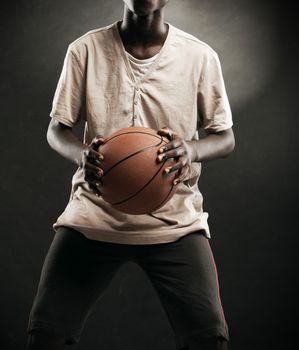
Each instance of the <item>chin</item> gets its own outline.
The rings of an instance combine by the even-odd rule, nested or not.
[[[132,2],[134,3],[133,10],[134,13],[140,16],[146,16],[150,14],[156,10],[156,1],[150,0],[143,0],[139,1]]]

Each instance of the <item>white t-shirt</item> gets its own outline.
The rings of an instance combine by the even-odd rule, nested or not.
[[[131,66],[132,69],[136,79],[139,83],[139,80],[143,77],[150,66],[155,60],[158,55],[158,53],[155,55],[149,58],[145,59],[138,59],[130,54],[130,53],[126,51],[126,54],[130,62]]]
[[[145,68],[134,68],[131,64],[122,42],[118,27],[119,20],[107,26],[89,31],[69,44],[53,100],[50,116],[71,127],[81,120],[85,123],[83,142],[89,144],[96,135],[107,137],[119,129],[137,124],[158,130],[166,125],[186,140],[199,140],[198,128],[209,129],[216,132],[231,128],[233,124],[231,112],[226,92],[218,55],[210,46],[193,36],[166,22],[169,28],[166,40],[154,60]],[[88,238],[101,241],[129,244],[151,244],[171,242],[194,231],[203,230],[207,238],[211,238],[208,223],[208,213],[203,210],[203,198],[198,186],[202,163],[193,162],[191,168],[184,181],[178,184],[176,192],[164,206],[148,214],[136,215],[125,214],[117,210],[93,193],[84,179],[84,171],[79,167],[73,175],[69,203],[53,225],[55,231],[60,226],[68,226],[80,231]]]

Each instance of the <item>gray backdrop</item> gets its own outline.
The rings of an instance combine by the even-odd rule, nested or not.
[[[294,78],[298,72],[298,40],[294,32],[293,18],[295,11],[287,2],[231,0],[170,0],[166,10],[166,20],[206,42],[218,52],[233,112],[236,149],[230,157],[205,164],[199,186],[204,196],[204,209],[210,213],[211,241],[218,270],[223,305],[230,329],[232,350],[286,349],[295,332],[295,308],[297,304],[297,274],[296,261],[298,222],[296,215],[298,206],[297,158],[295,145],[298,123],[296,106],[298,96]],[[45,255],[53,238],[52,224],[65,207],[69,198],[71,179],[76,167],[52,150],[47,143],[46,136],[52,100],[68,44],[88,30],[107,25],[122,17],[123,5],[121,0],[50,1],[44,0],[23,0],[1,7],[1,139],[1,308],[1,350],[25,349],[27,321]],[[112,283],[101,304],[97,304],[86,325],[78,349],[119,349],[174,350],[174,336],[161,305],[148,279],[134,263],[125,266]],[[75,132],[82,137],[83,124]]]

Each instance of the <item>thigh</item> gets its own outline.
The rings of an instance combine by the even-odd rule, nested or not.
[[[224,314],[220,297],[217,271],[211,248],[208,240],[200,231],[189,234],[174,242],[149,247],[148,253],[139,258],[139,265],[144,269],[153,285],[164,307],[175,334],[178,348],[188,345],[197,338],[220,336],[229,340],[228,329]]]
[[[126,260],[125,255],[115,251],[117,245],[87,239],[82,233],[67,227],[60,227],[56,233],[45,258],[41,271],[40,279],[29,317],[28,332],[36,328],[43,328],[60,333],[64,333],[69,343],[78,342],[83,326],[94,305],[103,294],[116,272]]]

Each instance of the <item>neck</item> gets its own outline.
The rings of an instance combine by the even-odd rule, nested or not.
[[[123,39],[126,44],[132,46],[138,46],[147,47],[154,44],[158,44],[164,41],[168,31],[167,26],[164,22],[164,8],[155,11],[145,16],[139,16],[128,9],[127,6],[124,6],[124,12],[123,19],[120,24],[120,30]]]

